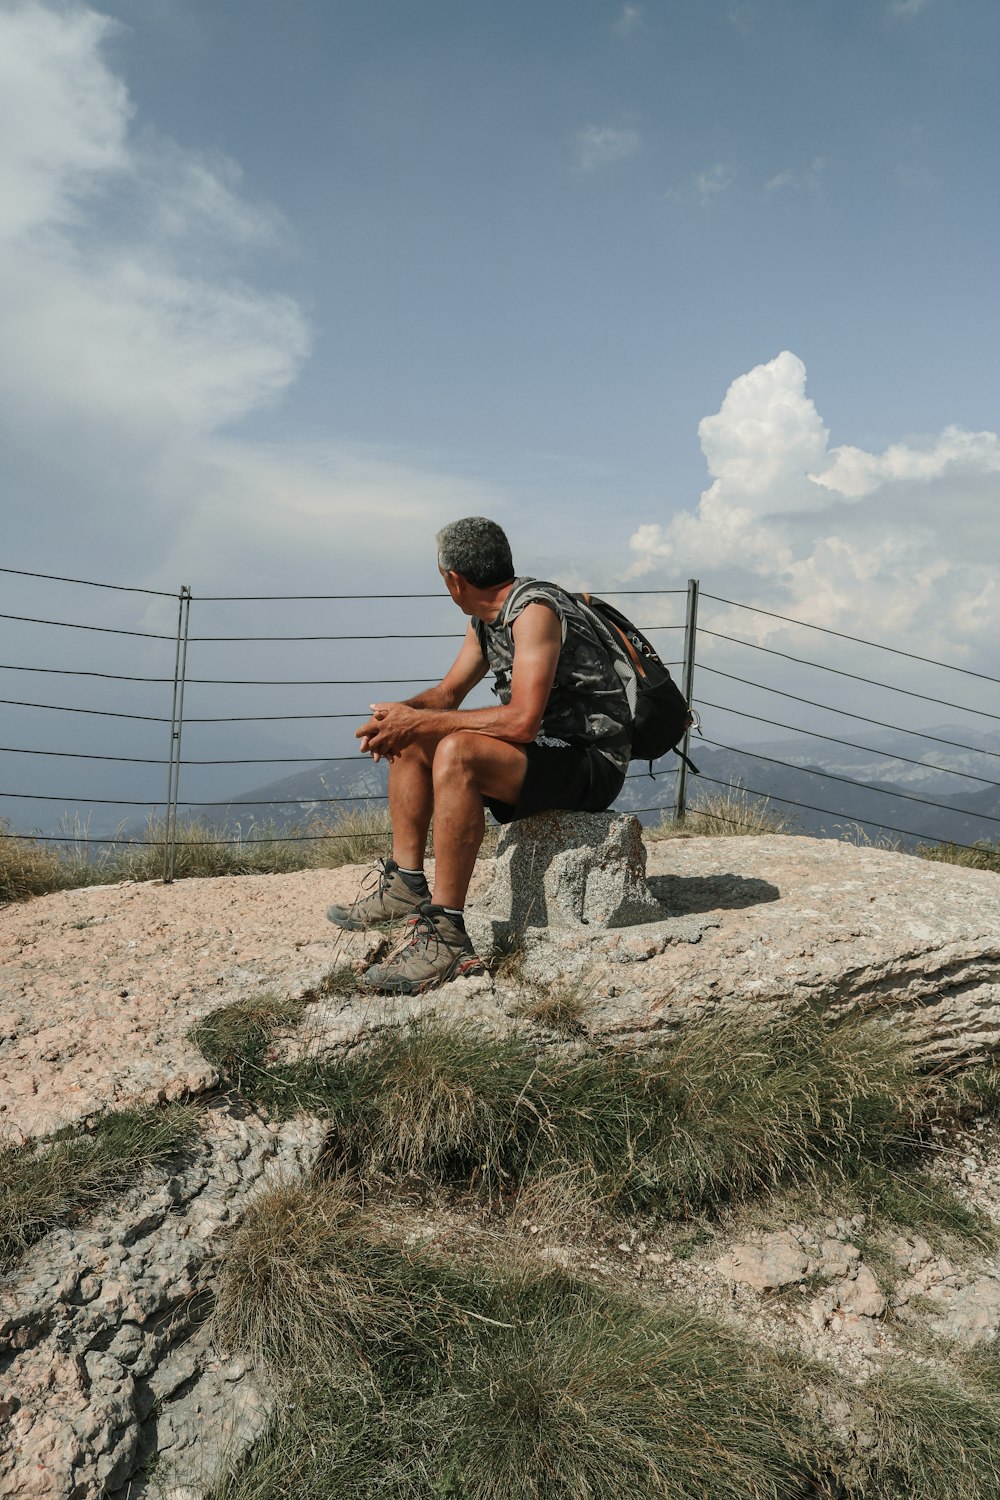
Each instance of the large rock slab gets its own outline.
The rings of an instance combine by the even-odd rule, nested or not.
[[[364,872],[353,866],[346,870],[179,881],[168,886],[156,881],[67,891],[0,909],[0,1144],[52,1133],[111,1106],[168,1100],[202,1093],[218,1084],[218,1074],[189,1039],[190,1028],[218,1007],[265,990],[296,995],[316,984],[332,963],[360,956],[368,938],[350,939],[325,921],[326,905],[354,895]]]
[[[758,837],[671,840],[651,847],[649,886],[671,916],[710,914],[719,925],[706,929],[698,946],[675,944],[628,970],[628,991],[617,995],[621,1026],[676,1027],[714,1011],[789,1012],[806,1005],[836,1016],[850,1010],[880,1011],[911,1036],[928,1060],[978,1058],[1000,1051],[1000,880],[995,874],[927,861],[905,854],[832,841],[775,835]]]
[[[466,911],[467,926],[480,955],[489,962],[520,947],[527,929],[578,929],[583,926],[618,928],[659,919],[663,914],[646,883],[646,854],[638,819],[631,814],[548,812],[506,826],[499,837],[492,886]]]
[[[537,930],[526,974],[537,984],[566,975],[584,979],[590,1002],[585,1025],[595,1037],[677,1028],[719,1009],[766,1014],[808,1005],[831,1012],[878,1007],[911,1032],[930,1058],[975,1057],[1000,1050],[1000,880],[996,875],[833,841],[774,835],[755,838],[683,838],[649,843],[646,880],[661,913],[656,921],[621,927],[574,924]],[[312,988],[333,964],[365,962],[373,937],[339,933],[324,920],[327,904],[351,899],[366,873],[360,866],[337,870],[107,887],[60,893],[0,910],[0,1141],[48,1133],[117,1104],[202,1092],[216,1086],[216,1074],[187,1037],[192,1025],[220,1005],[269,989],[295,995]],[[325,1007],[341,1045],[417,1012],[466,1016],[477,1024],[515,1025],[502,975],[467,995],[456,985],[421,998],[417,1008],[364,996]],[[471,894],[473,911],[492,880],[493,864],[483,861]]]
[[[0,1291],[0,1495],[26,1500],[76,1500],[107,1495],[117,1500],[200,1498],[222,1460],[236,1457],[261,1433],[273,1408],[273,1393],[259,1385],[245,1362],[215,1351],[207,1324],[221,1235],[239,1219],[250,1197],[274,1181],[292,1181],[312,1169],[322,1148],[326,1127],[306,1117],[277,1126],[221,1103],[206,1111],[201,1139],[190,1164],[165,1180],[146,1182],[85,1225],[55,1231],[33,1248]],[[149,1479],[142,1472],[155,1454],[158,1461]]]

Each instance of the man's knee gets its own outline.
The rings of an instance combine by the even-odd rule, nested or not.
[[[482,755],[485,737],[467,730],[457,730],[440,738],[434,750],[433,765],[435,780],[455,776],[464,776],[473,772]]]

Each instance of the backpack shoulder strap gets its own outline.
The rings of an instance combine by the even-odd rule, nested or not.
[[[533,578],[526,578],[515,583],[503,605],[495,623],[503,626],[507,626],[513,613],[530,602],[553,602],[553,596],[562,595],[569,598],[576,598],[555,584]],[[566,638],[566,622],[564,616],[560,616],[563,642]]]

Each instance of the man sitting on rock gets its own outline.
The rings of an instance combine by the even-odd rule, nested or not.
[[[394,855],[381,866],[378,887],[348,907],[332,906],[327,915],[338,926],[355,931],[402,918],[413,919],[408,941],[387,961],[368,970],[363,983],[382,993],[412,994],[482,968],[465,928],[463,909],[485,827],[484,806],[502,824],[553,808],[593,812],[606,810],[621,790],[631,750],[631,717],[623,687],[608,652],[570,595],[552,583],[515,577],[510,547],[501,526],[481,516],[451,522],[438,533],[438,566],[452,600],[471,619],[459,655],[440,683],[406,701],[374,704],[371,718],[356,731],[362,751],[389,761],[389,801]],[[492,707],[465,710],[459,706],[490,669],[498,702]],[[422,868],[432,815],[434,820],[435,882],[432,897]]]

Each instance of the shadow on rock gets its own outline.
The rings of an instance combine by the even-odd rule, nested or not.
[[[684,877],[672,875],[647,877],[647,884],[652,894],[670,916],[704,913],[724,909],[738,909],[775,901],[780,898],[780,891],[776,886],[764,880],[734,875],[723,875],[704,877]]]

